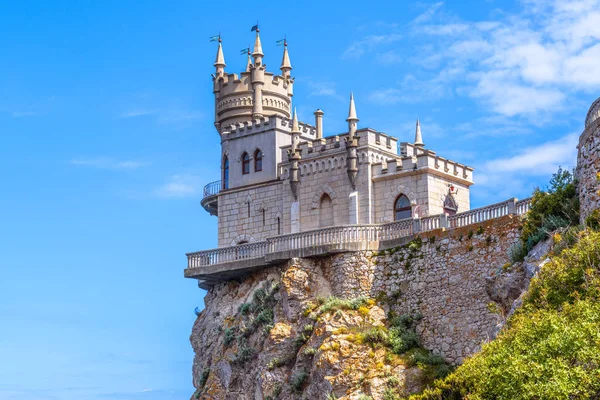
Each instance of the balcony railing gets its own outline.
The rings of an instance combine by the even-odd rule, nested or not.
[[[208,184],[204,187],[203,194],[203,198],[213,196],[217,194],[221,191],[222,185],[222,180],[212,182]]]
[[[387,241],[403,238],[419,232],[424,232],[442,228],[452,229],[478,223],[508,215],[523,215],[529,210],[530,198],[519,201],[514,198],[503,202],[468,211],[451,216],[443,214],[422,218],[409,218],[391,223],[367,225],[348,225],[331,227],[277,236],[258,242],[191,253],[187,254],[189,268],[203,267],[235,261],[263,258],[271,254],[294,251],[321,246],[336,246],[341,249],[346,248],[353,244]],[[208,191],[205,187],[205,196]]]

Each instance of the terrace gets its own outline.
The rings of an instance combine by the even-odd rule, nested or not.
[[[316,257],[345,252],[367,250],[378,251],[393,247],[410,239],[418,233],[442,229],[454,229],[510,215],[523,215],[529,210],[530,198],[519,201],[513,198],[506,201],[467,211],[451,216],[443,214],[422,218],[411,218],[384,224],[356,225],[343,225],[276,236],[262,241],[234,246],[201,251],[187,254],[188,264],[184,272],[185,277],[199,280],[199,286],[206,289],[220,282],[239,278],[258,267],[281,263],[295,257]]]

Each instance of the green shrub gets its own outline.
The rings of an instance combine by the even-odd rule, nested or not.
[[[508,257],[510,258],[511,262],[512,263],[522,262],[527,255],[528,253],[526,246],[522,243],[524,242],[519,241],[509,248],[508,253]]]
[[[208,379],[210,372],[210,368],[205,368],[202,372],[202,374],[200,378],[199,383],[200,388],[204,388]]]
[[[313,347],[306,347],[304,350],[304,355],[309,356],[313,356],[317,351],[317,349]]]
[[[527,250],[528,251],[540,241],[546,238],[551,229],[563,226],[576,225],[579,223],[579,199],[577,194],[573,175],[568,171],[561,168],[552,176],[549,188],[545,191],[538,188],[535,190],[531,202],[530,209],[525,218],[522,233],[521,240]]]
[[[456,399],[460,398],[479,399],[577,399],[599,398],[600,390],[600,299],[600,233],[588,232],[571,248],[566,249],[543,267],[536,278],[532,280],[522,306],[509,320],[507,326],[495,340],[483,345],[481,352],[468,359],[452,373],[422,394],[411,398],[416,399]]]
[[[247,315],[250,310],[250,304],[248,303],[243,303],[239,308],[239,312],[243,315]]]
[[[291,384],[292,390],[296,393],[301,393],[304,385],[308,377],[308,373],[306,371],[302,370],[303,371],[299,371],[292,375],[291,380]]]
[[[371,344],[369,345],[383,344],[387,345],[389,341],[388,329],[382,326],[372,326],[363,330],[356,335],[360,343]]]
[[[585,226],[593,230],[598,231],[600,230],[600,210],[595,208],[585,220]]]
[[[229,328],[226,328],[224,332],[224,338],[223,342],[226,347],[235,339],[235,328],[233,327]]]
[[[368,298],[363,296],[353,299],[343,299],[333,296],[321,300],[322,302],[317,311],[318,314],[321,314],[333,311],[342,310],[358,310],[359,307],[368,304]]]

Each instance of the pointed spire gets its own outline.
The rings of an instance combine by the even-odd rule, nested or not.
[[[217,69],[220,67],[224,68],[226,66],[224,57],[222,47],[221,39],[219,38],[218,50],[217,53],[214,65]]]
[[[351,93],[349,110],[349,114],[347,120],[345,120],[349,122],[352,121],[357,121],[359,120],[357,116],[354,99],[353,94],[354,93]]]
[[[297,111],[295,107],[294,110],[294,111],[292,123],[292,128],[291,132],[294,133],[300,133],[299,124],[298,125]]]
[[[424,145],[421,132],[420,123],[418,119],[417,120],[416,125],[415,140],[414,145],[417,147],[424,147]]]
[[[288,75],[289,73],[292,69],[291,63],[289,57],[287,46],[287,42],[285,40],[284,43],[284,51],[281,66],[280,68],[284,76]]]
[[[253,53],[252,52],[252,56],[256,57],[257,56],[264,56],[262,49],[262,46],[259,33],[259,31],[257,28],[256,32],[256,36]]]
[[[246,70],[244,71],[249,72],[251,71],[252,64],[252,60],[251,55],[249,48],[248,47],[247,57],[247,61]]]

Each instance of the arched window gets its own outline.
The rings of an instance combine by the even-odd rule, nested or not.
[[[325,227],[332,226],[334,221],[333,218],[333,206],[332,201],[329,195],[326,193],[321,196],[319,210],[319,227]]]
[[[447,194],[443,206],[443,210],[446,215],[451,216],[456,214],[458,209],[458,206],[454,198],[451,194]]]
[[[263,155],[261,150],[259,149],[257,149],[254,154],[254,168],[255,172],[262,171],[262,165]]]
[[[228,189],[229,175],[229,163],[228,158],[229,157],[225,156],[223,162],[223,188],[224,190]]]
[[[280,217],[277,217],[277,233],[278,235],[281,234],[281,221]]]
[[[250,172],[250,159],[248,153],[244,152],[242,156],[242,173],[245,174],[249,174]]]
[[[394,220],[400,220],[410,218],[412,214],[411,211],[411,207],[409,199],[405,195],[401,194],[397,198],[394,204]]]

